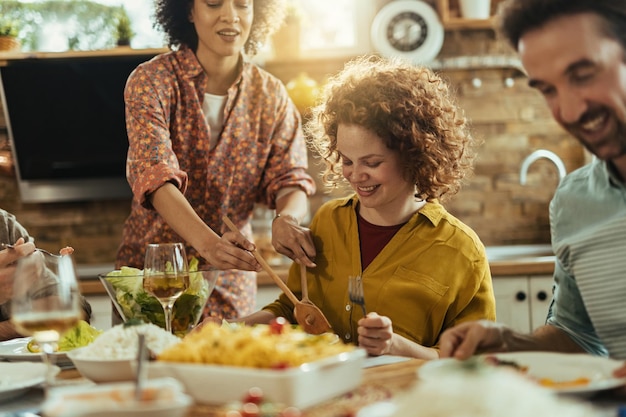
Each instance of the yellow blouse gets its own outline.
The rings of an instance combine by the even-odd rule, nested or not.
[[[402,227],[366,269],[362,272],[356,210],[358,198],[354,196],[327,202],[316,213],[310,225],[317,251],[316,267],[308,271],[308,297],[324,312],[334,331],[347,343],[357,343],[357,322],[362,316],[360,309],[348,300],[348,275],[362,275],[367,311],[390,317],[394,332],[426,347],[436,347],[441,332],[462,322],[481,319],[495,320],[495,302],[490,271],[484,246],[474,231],[450,214],[437,202],[427,203]],[[282,293],[277,300],[263,308],[278,316],[283,316],[294,324],[293,305]],[[300,265],[293,263],[289,271],[288,286],[300,297]]]

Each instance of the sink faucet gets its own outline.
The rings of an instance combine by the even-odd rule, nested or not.
[[[548,150],[540,149],[533,152],[524,159],[520,171],[520,184],[525,185],[527,181],[527,173],[530,166],[534,162],[539,159],[544,158],[548,159],[554,163],[558,170],[559,176],[559,181],[563,179],[567,173],[565,166],[563,162],[557,154]]]

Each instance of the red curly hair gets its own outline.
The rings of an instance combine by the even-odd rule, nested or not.
[[[312,109],[312,116],[305,126],[309,143],[318,153],[325,163],[322,179],[330,188],[336,188],[343,179],[341,172],[341,162],[337,149],[337,132],[339,124],[353,124],[368,129],[380,137],[388,148],[398,153],[405,178],[416,185],[416,197],[427,201],[440,200],[457,192],[460,188],[462,180],[472,171],[475,141],[470,133],[467,121],[445,82],[428,68],[413,65],[397,59],[387,59],[376,56],[364,56],[347,63],[342,71],[330,78],[322,93],[320,103]]]

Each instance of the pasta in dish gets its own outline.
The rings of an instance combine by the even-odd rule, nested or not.
[[[346,345],[339,341],[336,335],[329,333],[318,335],[312,335],[304,332],[297,326],[284,325],[279,333],[273,325],[263,325],[247,326],[227,323],[219,325],[211,323],[205,325],[200,329],[187,335],[180,343],[165,350],[158,355],[157,360],[171,362],[184,362],[225,365],[244,367],[279,369],[297,366],[356,349],[355,345]]]

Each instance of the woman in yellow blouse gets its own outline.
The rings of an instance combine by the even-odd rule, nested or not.
[[[430,70],[398,61],[365,56],[350,63],[326,85],[322,103],[314,109],[312,119],[307,126],[311,142],[326,163],[325,182],[333,188],[345,179],[353,191],[350,196],[329,201],[317,211],[310,226],[316,248],[316,266],[307,270],[309,298],[324,312],[334,330],[344,342],[357,343],[372,355],[390,354],[428,359],[437,358],[439,337],[444,330],[462,322],[495,317],[495,303],[489,267],[483,244],[472,230],[445,210],[439,201],[457,191],[461,182],[471,169],[474,143],[461,110],[456,106],[445,83]],[[292,304],[284,294],[260,311],[240,320],[248,324],[265,323],[280,315],[295,323]],[[357,275],[362,278],[366,306],[369,312],[366,317],[350,300],[348,294],[348,277]],[[301,292],[299,264],[293,263],[287,283],[298,296]]]

